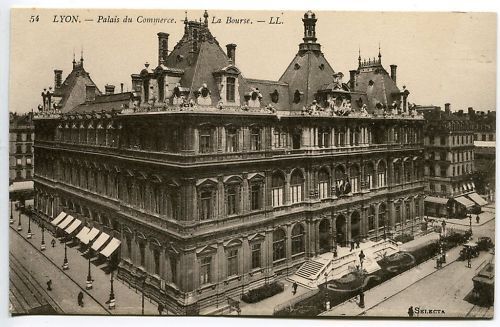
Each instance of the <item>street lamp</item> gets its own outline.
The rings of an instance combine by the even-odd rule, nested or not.
[[[45,229],[43,221],[42,220],[42,225],[41,230],[42,236],[40,248],[41,251],[44,251],[46,248],[44,237],[44,231]]]
[[[113,270],[111,270],[110,285],[109,306],[108,304],[109,309],[114,309],[116,304],[115,302],[115,298],[113,286],[113,281],[114,283],[113,276]]]
[[[28,227],[27,239],[31,239],[32,238],[31,225],[31,216],[28,212],[28,220],[29,218]]]
[[[12,224],[14,223],[13,212],[13,201],[11,201],[10,204],[11,204],[10,217],[9,223]]]
[[[21,215],[19,211],[18,222],[17,231],[22,231],[22,228]]]
[[[67,270],[69,269],[69,265],[67,257],[67,248],[66,237],[64,240],[64,256],[63,267],[62,265],[63,270]]]
[[[93,288],[93,282],[91,274],[91,263],[92,253],[91,244],[93,244],[89,242],[88,259],[88,274],[86,284],[86,289],[89,290]]]
[[[471,235],[472,235],[472,217],[470,213],[468,214],[469,222],[469,228],[470,226],[469,230]]]
[[[360,297],[359,306],[360,308],[364,308],[365,307],[364,296],[364,277],[363,264],[365,256],[362,250],[359,255],[360,263],[361,281],[361,286]]]

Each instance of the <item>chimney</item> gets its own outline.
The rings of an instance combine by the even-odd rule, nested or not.
[[[469,116],[473,116],[475,113],[474,109],[472,108],[474,107],[468,107],[468,114]]]
[[[356,74],[357,70],[351,70],[349,71],[350,73],[349,86],[352,92],[354,90],[355,86],[355,82]]]
[[[394,82],[395,84],[397,81],[397,65],[393,65],[395,64],[391,65],[390,66],[391,72],[391,76],[390,76],[391,78]]]
[[[445,112],[448,116],[449,115],[451,111],[450,108],[450,103],[445,103]]]
[[[121,93],[123,93],[124,83],[120,83],[120,87]]]
[[[85,101],[87,102],[89,101],[93,101],[95,100],[96,92],[96,86],[94,85],[86,85],[86,97]]]
[[[115,85],[114,87],[114,85],[110,85],[106,84],[105,87],[105,94],[107,95],[114,94]]]
[[[55,89],[59,89],[61,87],[62,83],[62,72],[64,71],[56,69],[58,70],[54,70],[54,74],[55,82],[54,87]]]
[[[458,115],[461,116],[463,116],[464,111],[462,109],[458,111]]]
[[[168,43],[169,33],[160,32],[156,35],[158,35],[158,65],[165,64],[168,56]]]
[[[235,56],[236,44],[231,44],[233,43],[226,45],[227,51],[227,55],[232,61],[234,65],[235,63]]]

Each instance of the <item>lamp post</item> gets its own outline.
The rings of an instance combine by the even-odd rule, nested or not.
[[[42,236],[40,248],[41,251],[44,251],[46,248],[44,237],[44,233],[45,229],[43,221],[42,222],[41,230]]]
[[[12,224],[14,223],[13,212],[13,201],[10,201],[11,207],[10,214],[10,218],[9,223]]]
[[[22,228],[21,215],[19,211],[18,222],[17,231],[22,231]]]
[[[472,235],[472,216],[469,212],[468,216],[469,220],[469,228],[470,226],[469,230],[471,235]]]
[[[364,294],[364,275],[363,264],[365,256],[362,250],[359,255],[360,263],[361,281],[361,286],[360,297],[359,306],[360,308],[364,308],[365,307]]]
[[[89,290],[93,288],[93,282],[91,274],[91,261],[92,255],[91,242],[89,242],[88,257],[88,274],[86,284],[86,289]]]
[[[62,265],[63,270],[67,270],[69,269],[69,265],[67,257],[67,248],[66,237],[64,240],[64,256],[63,267]]]
[[[27,239],[31,239],[32,238],[31,223],[31,216],[28,212],[28,228]]]
[[[113,279],[113,270],[111,270],[110,276],[111,274],[110,281],[110,288],[109,303],[108,305],[109,309],[114,309],[116,304],[114,292],[113,285],[114,280]]]

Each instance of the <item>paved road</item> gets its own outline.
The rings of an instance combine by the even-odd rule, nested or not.
[[[492,317],[494,308],[488,309],[478,308],[462,299],[472,290],[472,278],[493,255],[484,252],[472,261],[472,268],[467,268],[464,261],[455,261],[461,248],[457,247],[448,252],[447,263],[442,269],[436,271],[434,261],[430,260],[366,292],[365,297],[366,309],[360,309],[356,301],[349,300],[322,315],[329,316],[355,316],[359,315],[370,316],[407,316],[408,306],[437,310],[430,313],[420,313],[419,317]],[[491,220],[487,224],[473,227],[473,237],[488,236],[494,239],[495,220]]]
[[[116,299],[116,310],[109,310],[106,303],[109,298],[110,286],[110,275],[103,271],[101,266],[91,265],[92,276],[94,280],[94,289],[86,291],[85,286],[88,269],[88,262],[77,248],[67,247],[67,254],[70,266],[69,270],[63,271],[61,266],[64,258],[64,245],[58,242],[53,249],[50,244],[52,237],[46,230],[45,235],[45,241],[48,249],[42,253],[39,249],[41,241],[41,230],[36,224],[32,223],[31,228],[34,234],[31,240],[26,239],[28,224],[28,218],[22,215],[22,229],[21,233],[16,230],[20,212],[14,212],[15,222],[9,229],[10,244],[9,249],[9,255],[27,269],[29,275],[39,284],[46,288],[46,281],[52,278],[54,290],[49,293],[52,298],[60,307],[65,314],[141,314],[141,292],[130,288],[118,280],[114,279],[114,291]],[[146,298],[144,311],[146,315],[158,315],[156,304],[149,302]],[[77,295],[79,291],[84,291],[84,308],[77,306]]]

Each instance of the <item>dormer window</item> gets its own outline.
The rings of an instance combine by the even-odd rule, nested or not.
[[[295,63],[294,68],[296,70],[300,69],[301,66],[299,65],[301,64]]]
[[[294,93],[294,97],[293,102],[297,104],[301,101],[301,92],[298,90],[297,89]]]
[[[227,77],[226,80],[226,98],[227,102],[235,102],[235,87],[236,79],[233,77]]]
[[[277,90],[274,90],[273,94],[272,92],[271,95],[271,99],[273,103],[277,103],[279,100],[279,94]]]
[[[319,66],[320,70],[324,70],[325,66],[322,62]]]
[[[368,84],[370,85],[368,86],[373,86],[374,85],[374,81],[372,80],[370,80]]]
[[[177,55],[176,59],[179,63],[180,62],[185,58],[183,56],[179,54],[180,55]]]

